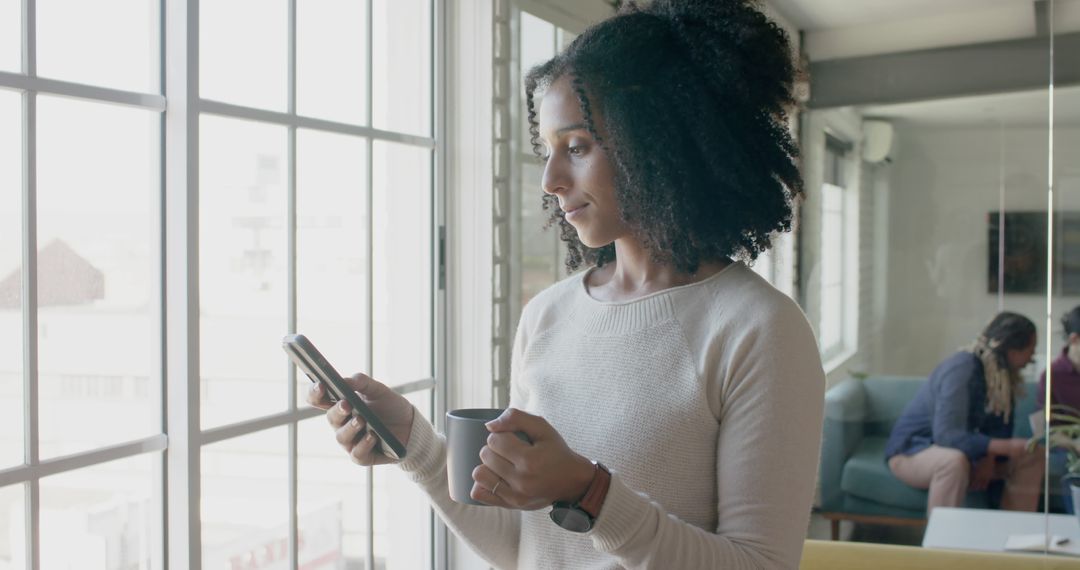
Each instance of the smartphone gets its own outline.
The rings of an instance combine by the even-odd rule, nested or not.
[[[375,434],[377,440],[375,449],[390,458],[397,460],[405,458],[405,448],[380,419],[363,401],[356,392],[349,387],[341,376],[307,338],[301,334],[292,334],[284,337],[282,343],[283,348],[297,367],[305,373],[312,382],[320,382],[324,385],[331,401],[336,403],[344,398],[351,406],[353,415],[362,418],[367,424],[367,428]]]

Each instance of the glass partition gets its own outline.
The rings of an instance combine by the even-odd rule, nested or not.
[[[1049,140],[1048,89],[886,105],[867,105],[808,112],[803,141],[807,196],[802,208],[802,271],[800,277],[803,306],[817,330],[830,386],[822,469],[822,509],[831,517],[837,509],[854,524],[850,538],[953,546],[927,511],[929,504],[990,510],[1042,510],[1043,457],[1037,453],[1008,453],[1039,427],[1038,376],[1045,367],[1048,346],[1059,347],[1058,331],[1047,328],[1047,161]],[[949,472],[962,482],[945,502],[935,494]],[[1003,310],[1020,316],[989,331],[986,327]],[[1049,494],[1051,510],[1060,510],[1060,495]],[[887,138],[888,152],[874,154],[881,137]],[[1041,519],[1032,516],[1030,533],[1041,532]],[[835,447],[841,438],[849,439],[850,451]],[[977,345],[984,331],[990,346]],[[990,357],[1002,373],[994,378]],[[913,526],[912,532],[896,531],[896,526]],[[980,517],[981,511],[953,514]],[[1011,350],[991,345],[1011,342]]]
[[[1051,43],[1069,46],[1077,28],[1068,9],[1056,14],[1050,1],[1033,14],[1036,29],[945,40],[939,45],[846,57],[828,53],[824,32],[804,37],[815,82],[800,124],[806,194],[799,217],[797,295],[817,333],[828,380],[818,502],[809,537],[996,552],[1027,551],[1080,555],[1080,530],[1067,480],[1070,417],[1047,414],[1044,401],[1080,403],[1080,333],[1080,308],[1071,322],[1069,311],[1080,303],[1080,175],[1070,159],[1080,148],[1080,87],[1051,83]],[[915,22],[874,22],[883,33]],[[1041,380],[1049,366],[1049,386]],[[1049,445],[1043,436],[1052,425]]]
[[[1041,210],[1054,214],[1048,221],[1053,228],[1047,250],[1048,271],[1052,284],[1046,315],[1048,340],[1042,360],[1048,362],[1045,384],[1040,384],[1038,397],[1053,415],[1042,417],[1043,429],[1048,431],[1045,495],[1050,498],[1048,527],[1053,534],[1067,534],[1080,526],[1074,496],[1080,497],[1080,488],[1071,484],[1080,482],[1073,473],[1080,475],[1080,463],[1075,461],[1080,424],[1080,375],[1080,280],[1080,171],[1074,161],[1080,150],[1080,87],[1069,81],[1068,71],[1076,67],[1070,60],[1077,51],[1074,46],[1080,24],[1080,14],[1072,3],[1058,1],[1052,4],[1053,16],[1054,75],[1051,89],[1048,161],[1043,179],[1050,178]],[[1067,545],[1049,546],[1055,552],[1063,549],[1080,556],[1080,547]],[[1072,534],[1070,543],[1075,542],[1076,535]]]

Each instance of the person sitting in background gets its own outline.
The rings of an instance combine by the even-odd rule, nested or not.
[[[1051,406],[1064,405],[1080,410],[1080,344],[1080,306],[1076,306],[1061,318],[1066,344],[1061,353],[1050,365],[1052,371],[1051,392]],[[1034,418],[1033,429],[1034,433],[1041,433],[1045,431],[1044,427],[1037,425],[1043,421],[1042,417],[1046,403],[1046,370],[1040,374],[1036,398],[1039,409]],[[1059,448],[1051,449],[1050,473],[1066,473],[1066,450]],[[1062,480],[1064,509],[1069,513],[1074,512],[1069,482]],[[1052,421],[1052,425],[1060,422]]]
[[[1000,312],[988,325],[972,345],[953,354],[940,363],[904,410],[894,426],[885,449],[889,468],[896,477],[912,487],[929,490],[927,513],[937,506],[962,507],[967,490],[986,490],[991,481],[1005,479],[1005,486],[999,507],[1007,510],[1036,511],[1044,470],[1041,453],[1028,453],[1026,438],[1012,438],[1017,394],[1023,388],[1019,371],[1031,361],[1036,342],[1036,327],[1027,317],[1011,312]]]

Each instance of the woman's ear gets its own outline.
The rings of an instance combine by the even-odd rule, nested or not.
[[[1070,345],[1075,345],[1080,344],[1080,334],[1074,332],[1070,332],[1067,338],[1067,343]]]

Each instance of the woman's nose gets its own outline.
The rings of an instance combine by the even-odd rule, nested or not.
[[[542,190],[548,194],[557,194],[566,190],[569,186],[569,178],[566,172],[564,163],[555,156],[551,156],[545,163],[541,183]]]

